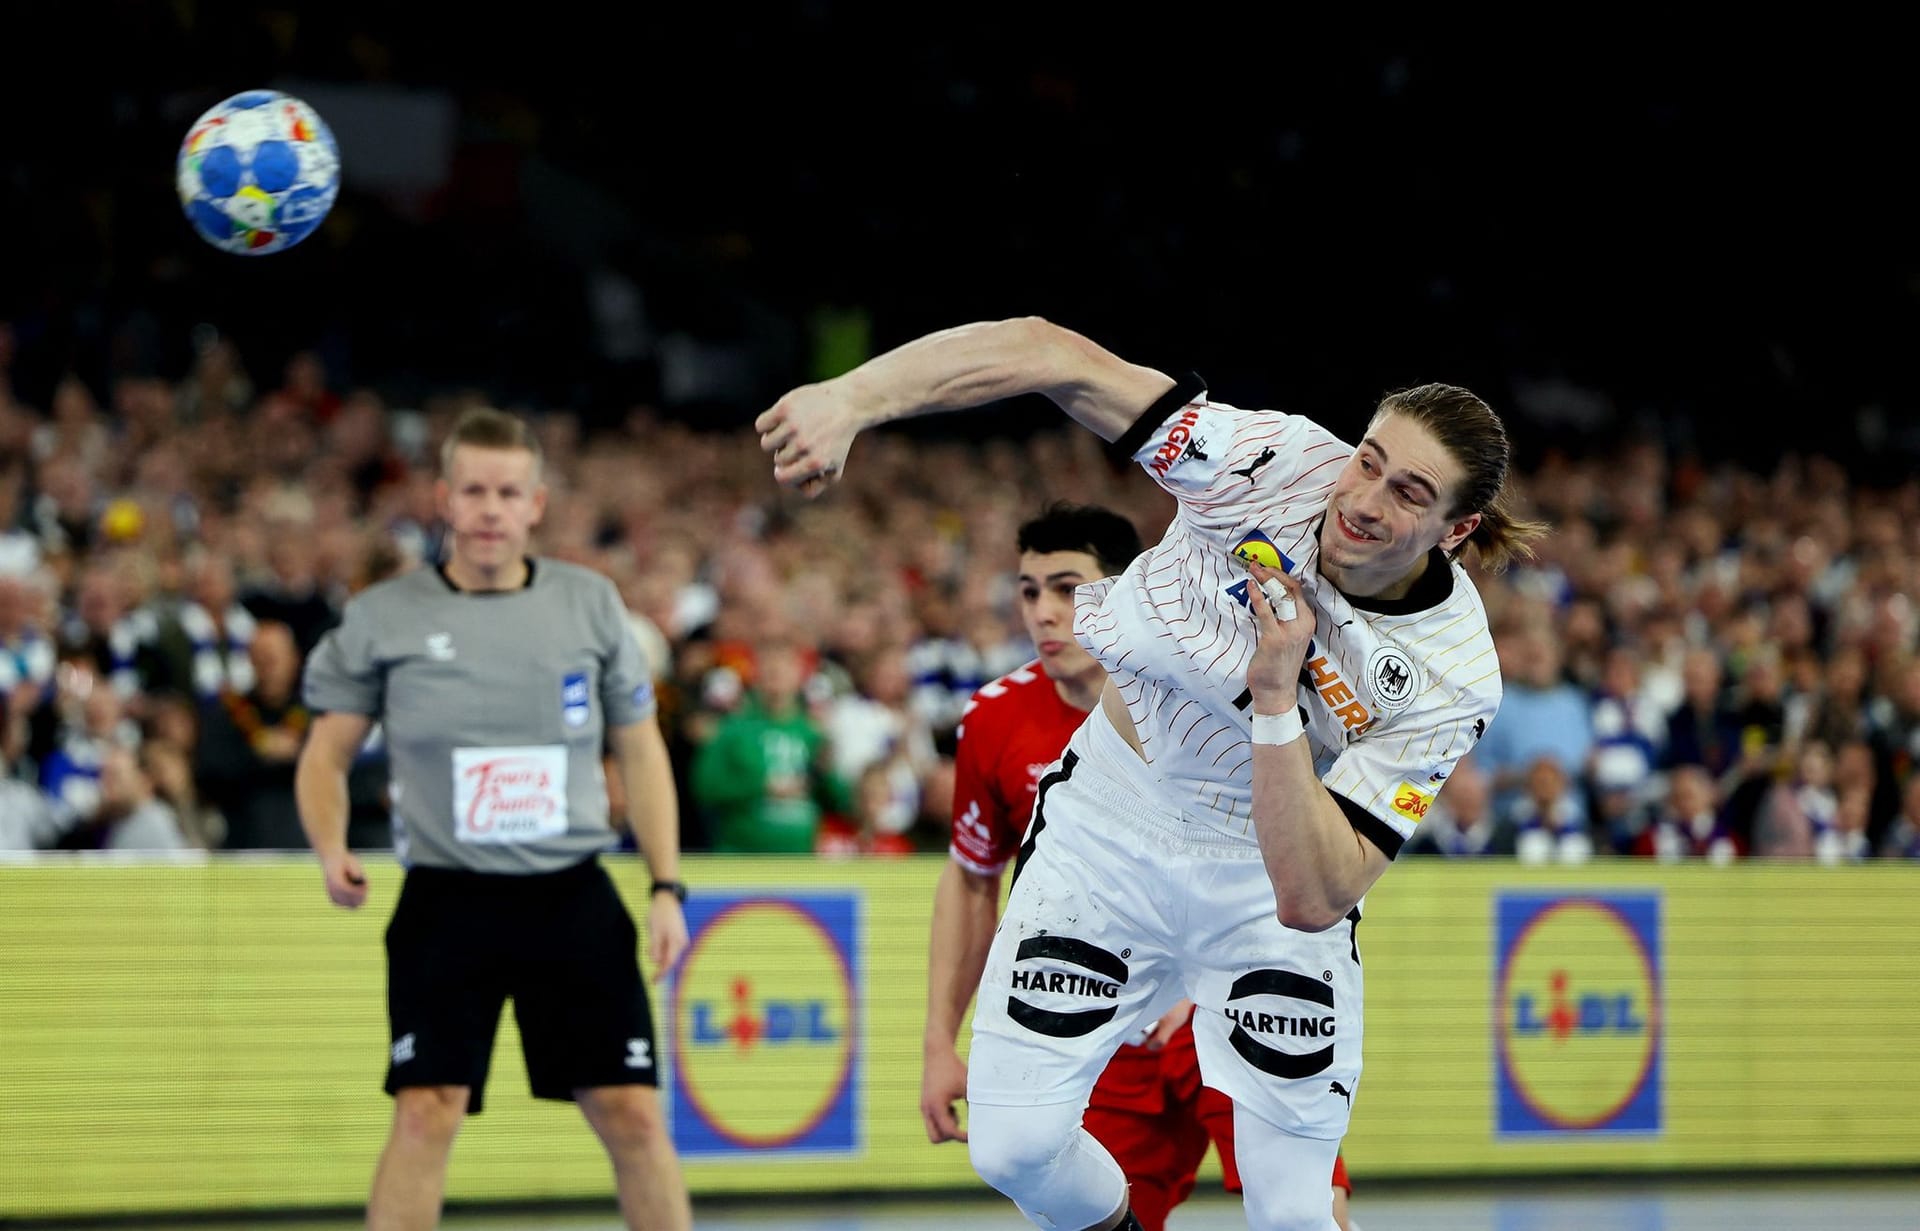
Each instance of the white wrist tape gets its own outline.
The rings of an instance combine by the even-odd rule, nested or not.
[[[1278,714],[1265,714],[1255,713],[1252,718],[1252,743],[1262,745],[1285,745],[1299,738],[1305,732],[1298,705],[1295,705]]]

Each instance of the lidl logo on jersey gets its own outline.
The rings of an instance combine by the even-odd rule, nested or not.
[[[1497,1133],[1504,1136],[1582,1136],[1659,1133],[1662,1129],[1662,1057],[1659,896],[1651,892],[1576,895],[1504,893],[1497,896],[1496,1030]]]
[[[1264,533],[1256,529],[1244,536],[1235,546],[1233,554],[1245,561],[1260,563],[1271,569],[1277,569],[1291,575],[1295,570],[1294,562]]]
[[[861,1072],[856,990],[860,969],[860,900],[856,894],[823,892],[775,895],[699,894],[686,905],[691,944],[672,985],[670,1107],[676,1146],[688,1157],[763,1157],[854,1153],[858,1151]]]

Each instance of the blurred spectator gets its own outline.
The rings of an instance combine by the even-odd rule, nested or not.
[[[203,796],[226,820],[226,849],[305,849],[307,844],[298,819],[294,790],[294,767],[311,716],[297,693],[302,659],[287,626],[270,622],[259,625],[250,645],[253,685],[243,693],[229,685],[204,707],[194,770]]]
[[[803,853],[813,851],[824,814],[830,811],[846,814],[851,811],[847,789],[831,768],[826,736],[803,704],[804,658],[800,647],[789,641],[763,641],[755,647],[753,679],[738,709],[720,720],[710,740],[697,752],[692,769],[692,796],[697,806],[707,813],[715,851],[746,853]]]
[[[54,797],[35,784],[15,776],[10,747],[22,742],[13,727],[18,721],[0,709],[0,852],[22,852],[54,847],[68,826],[70,812]]]
[[[1562,677],[1560,647],[1551,629],[1532,618],[1495,635],[1506,688],[1498,715],[1473,753],[1493,782],[1496,808],[1511,815],[1527,792],[1537,764],[1543,758],[1554,762],[1566,782],[1586,768],[1593,741],[1588,701],[1582,690]],[[1584,824],[1584,802],[1568,790],[1565,805],[1575,814],[1564,819],[1571,823]]]
[[[1702,766],[1682,765],[1669,774],[1668,793],[1633,853],[1666,862],[1702,857],[1716,864],[1728,863],[1743,855],[1743,850],[1727,826],[1721,812],[1714,779]]]
[[[218,810],[203,799],[194,764],[194,753],[198,743],[198,703],[188,698],[176,695],[154,699],[140,753],[154,786],[155,794],[173,809],[182,835],[191,846],[210,851],[224,844],[226,825]]]
[[[152,690],[154,683],[165,678],[166,664],[157,647],[158,625],[150,613],[135,609],[129,600],[127,579],[110,559],[88,564],[80,577],[73,611],[60,631],[61,654],[78,653],[89,658],[107,684],[124,698],[134,698]]]
[[[54,703],[51,711],[55,724],[52,748],[40,763],[40,785],[77,816],[90,817],[97,813],[101,796],[103,768],[111,751],[138,746],[138,733],[127,717],[122,696],[104,681],[81,659],[57,666]]]
[[[0,571],[0,696],[30,713],[50,690],[57,654],[53,643],[46,634],[44,623],[46,603],[35,579]]]
[[[922,778],[932,769],[936,756],[930,730],[924,718],[910,706],[911,683],[905,654],[898,646],[871,651],[852,666],[851,689],[829,703],[823,725],[829,741],[833,772],[844,783],[866,783],[862,790],[877,790],[876,782],[886,785],[886,798],[861,798],[873,808],[861,821],[871,824],[873,833],[911,845],[911,832],[921,812]],[[879,777],[868,783],[868,770],[878,769]]]
[[[38,467],[38,492],[31,509],[32,525],[42,550],[48,552],[85,553],[95,545],[99,537],[99,517],[105,502],[99,495],[93,474],[79,458],[58,454],[41,462]]]
[[[177,401],[181,422],[191,425],[219,422],[241,414],[251,406],[253,399],[253,384],[242,367],[238,353],[230,340],[210,330],[200,334],[196,340],[196,357],[186,382],[181,387]]]
[[[315,351],[299,351],[289,359],[285,369],[283,382],[276,394],[301,410],[310,422],[322,426],[330,424],[339,412],[342,404],[340,397],[328,388],[325,365]]]
[[[315,567],[315,549],[311,538],[297,527],[283,526],[267,546],[266,557],[269,573],[243,592],[240,602],[256,620],[276,622],[288,627],[303,658],[317,645],[321,636],[339,620],[335,605],[322,590]]]
[[[1595,845],[1583,810],[1571,787],[1568,773],[1550,753],[1537,756],[1527,771],[1524,788],[1512,811],[1515,855],[1524,864],[1560,863],[1579,864],[1590,861],[1595,853]]]
[[[1716,777],[1735,765],[1740,755],[1739,721],[1723,695],[1723,669],[1719,655],[1712,649],[1700,648],[1688,652],[1683,667],[1684,698],[1668,719],[1662,766],[1703,766]]]
[[[1403,854],[1455,856],[1514,856],[1516,849],[1517,829],[1511,820],[1497,816],[1492,807],[1491,784],[1471,754],[1457,761],[1428,815],[1405,845]]]
[[[1884,857],[1902,859],[1920,859],[1920,774],[1908,779],[1902,795],[1902,804],[1882,848]]]
[[[138,754],[129,748],[116,746],[108,750],[100,769],[98,803],[85,820],[62,840],[62,847],[147,852],[177,851],[189,848],[170,805],[155,792],[154,783]]]
[[[1890,664],[1884,673],[1886,688],[1869,706],[1869,727],[1876,764],[1878,787],[1875,808],[1889,814],[1896,806],[1898,785],[1914,776],[1920,765],[1920,655]]]
[[[1870,732],[1870,718],[1867,693],[1868,671],[1865,655],[1857,646],[1841,646],[1826,660],[1820,693],[1813,702],[1805,728],[1805,737],[1835,748],[1856,740],[1867,738]]]
[[[174,693],[204,702],[229,691],[244,693],[252,688],[254,677],[249,650],[257,628],[254,616],[238,603],[231,563],[220,554],[200,552],[188,562],[184,597],[169,617],[159,623],[155,649],[166,664],[153,684],[153,691]]]

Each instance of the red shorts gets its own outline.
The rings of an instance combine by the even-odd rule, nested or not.
[[[1233,1104],[1226,1095],[1202,1084],[1190,1023],[1182,1028],[1157,1052],[1131,1045],[1120,1047],[1095,1085],[1083,1125],[1114,1157],[1130,1180],[1132,1210],[1145,1231],[1162,1231],[1167,1215],[1190,1195],[1209,1144],[1215,1145],[1222,1164],[1224,1188],[1231,1193],[1242,1189],[1234,1148]],[[1331,1184],[1351,1192],[1352,1187],[1342,1158],[1336,1157]]]

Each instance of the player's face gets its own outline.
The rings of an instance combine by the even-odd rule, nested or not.
[[[461,444],[454,449],[448,473],[438,484],[439,503],[450,531],[453,555],[466,567],[492,572],[512,565],[525,555],[531,531],[540,521],[546,502],[546,488],[540,483],[533,453],[522,449],[493,449]]]
[[[1051,679],[1069,679],[1099,668],[1097,663],[1073,637],[1073,587],[1105,576],[1096,558],[1088,552],[1064,551],[1059,552],[1026,552],[1021,555],[1018,583],[1019,603],[1023,623],[1039,654],[1043,669]]]
[[[1399,597],[1419,574],[1422,561],[1436,544],[1448,551],[1464,539],[1480,521],[1477,513],[1459,519],[1449,516],[1453,494],[1462,475],[1459,464],[1431,433],[1416,421],[1392,414],[1377,419],[1337,480],[1319,536],[1322,571],[1346,593],[1359,596]]]

